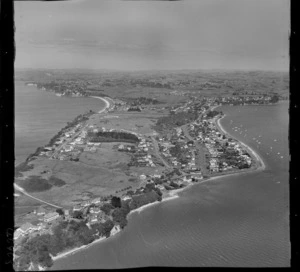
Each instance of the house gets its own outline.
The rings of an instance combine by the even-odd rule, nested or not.
[[[84,208],[79,205],[77,205],[73,207],[73,211],[79,211],[83,209]]]
[[[71,215],[70,214],[68,209],[65,209],[64,211],[64,215],[67,216]]]
[[[102,223],[105,223],[109,218],[110,217],[103,212],[99,213],[97,216],[98,220]]]
[[[50,222],[56,219],[60,216],[57,212],[52,212],[47,214],[46,214],[44,218],[45,223],[46,222]]]
[[[122,195],[121,200],[123,200],[124,201],[132,199],[131,198],[131,197],[127,195],[123,196]]]
[[[24,235],[24,234],[19,227],[14,233],[14,240],[16,240],[20,237]]]
[[[101,201],[99,197],[94,199],[90,202],[94,204],[99,204]]]
[[[19,228],[23,233],[29,233],[35,230],[37,230],[40,228],[37,226],[35,226],[28,222],[24,224]]]
[[[98,218],[96,214],[94,214],[90,216],[89,220],[90,224],[93,224],[98,222]]]
[[[42,227],[33,225],[32,224],[28,222],[24,224],[14,232],[14,239],[18,239],[19,237],[32,232],[36,230],[38,230]]]
[[[36,215],[40,216],[45,215],[46,211],[43,207],[40,207],[35,211]]]
[[[89,212],[93,214],[97,214],[101,212],[100,208],[98,207],[94,207],[90,208]]]

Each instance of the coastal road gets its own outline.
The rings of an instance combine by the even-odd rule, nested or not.
[[[21,187],[14,183],[14,188],[23,194],[27,196],[40,202],[44,203],[48,205],[56,208],[60,208],[61,209],[62,207],[56,205],[45,201],[35,197],[29,194]]]

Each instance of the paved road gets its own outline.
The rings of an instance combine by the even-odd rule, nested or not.
[[[64,143],[56,149],[54,153],[51,155],[50,159],[54,159],[52,158],[56,157],[60,150],[76,138],[88,125],[88,121],[86,121],[85,125],[76,133]]]
[[[53,207],[58,208],[63,208],[61,207],[56,205],[45,201],[35,197],[29,194],[21,187],[15,184],[14,185],[15,189],[22,193],[23,194],[29,197],[38,201],[46,204]]]
[[[170,166],[164,159],[161,155],[159,149],[158,144],[157,142],[153,136],[150,136],[153,143],[156,155],[158,156],[165,166],[165,167],[170,168],[174,168]]]
[[[199,155],[198,159],[200,162],[200,167],[203,174],[205,175],[207,174],[206,163],[205,152],[203,146],[200,144],[194,139],[189,135],[187,127],[189,125],[183,125],[182,128],[183,131],[185,136],[190,140],[192,140],[194,142],[195,146],[199,152],[198,153]]]

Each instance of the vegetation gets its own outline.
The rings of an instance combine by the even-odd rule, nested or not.
[[[212,118],[220,114],[223,114],[221,112],[213,110],[214,111],[210,111],[206,114],[207,116],[207,118]]]
[[[112,204],[108,203],[104,203],[100,208],[105,214],[110,215],[111,211],[115,208],[114,207]]]
[[[135,143],[139,142],[139,139],[134,134],[123,132],[111,131],[109,132],[103,131],[99,132],[95,132],[97,133],[91,132],[90,132],[88,136],[92,139],[89,140],[92,142],[124,142]]]
[[[119,197],[113,196],[111,200],[111,202],[112,206],[116,208],[120,208],[121,206],[121,199]]]
[[[154,105],[163,103],[157,100],[158,99],[143,97],[137,97],[139,98],[135,98],[127,99],[127,100],[131,101],[129,102],[131,106],[146,105],[151,105],[149,104]]]
[[[130,208],[128,202],[126,202],[122,201],[121,207],[119,208],[114,209],[113,214],[112,212],[113,221],[115,224],[119,224],[122,229],[127,225],[127,216],[130,211]]]
[[[23,175],[22,174],[21,172],[25,172],[33,169],[34,167],[33,165],[29,165],[28,162],[24,161],[26,162],[23,162],[17,166],[15,168],[15,177],[19,177]]]
[[[131,107],[127,110],[130,111],[134,111],[141,112],[141,109],[138,107]]]
[[[150,203],[161,200],[161,196],[159,196],[154,190],[149,192],[137,195],[133,195],[132,198],[132,199],[129,203],[130,210],[133,210]]]
[[[169,130],[175,127],[178,127],[191,122],[197,119],[198,115],[196,111],[190,111],[188,112],[182,112],[171,114],[165,117],[160,117],[157,121],[155,126],[154,129],[160,132],[160,131]]]
[[[51,176],[48,180],[40,177],[38,176],[31,176],[26,179],[22,181],[19,181],[19,185],[23,185],[21,186],[28,192],[40,192],[48,190],[52,188],[53,186],[60,187],[66,184],[63,180],[60,179],[53,176]]]
[[[21,243],[17,251],[18,258],[16,268],[20,271],[27,270],[31,262],[36,265],[39,264],[45,267],[51,267],[53,263],[52,259],[50,255],[55,256],[64,251],[84,245],[86,245],[92,242],[96,239],[103,236],[108,237],[110,236],[110,232],[114,225],[114,223],[110,220],[105,221],[107,222],[94,224],[89,229],[84,221],[77,222],[77,221],[72,220],[68,222],[64,221],[53,227],[53,235],[47,234],[38,235],[32,238],[24,239]]]

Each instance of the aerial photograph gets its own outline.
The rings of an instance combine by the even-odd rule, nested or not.
[[[16,271],[112,269],[155,267],[290,267],[291,256],[289,212],[289,110],[290,96],[289,61],[290,2],[286,0],[187,0],[176,1],[141,0],[70,0],[66,1],[14,1],[15,47],[15,144],[13,266]]]

